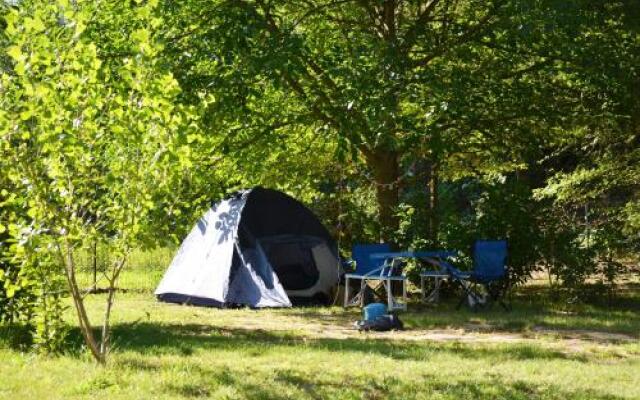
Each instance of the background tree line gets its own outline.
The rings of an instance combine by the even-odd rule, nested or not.
[[[0,50],[0,242],[0,319],[28,322],[45,348],[54,347],[62,335],[61,297],[71,293],[88,348],[102,362],[109,349],[109,319],[118,277],[132,248],[175,244],[209,203],[245,186],[262,185],[282,189],[309,204],[336,235],[344,252],[356,241],[388,240],[401,247],[444,247],[467,249],[475,237],[504,237],[510,241],[513,280],[522,283],[535,271],[546,269],[552,283],[580,296],[586,282],[596,279],[606,291],[615,288],[617,276],[633,267],[640,245],[639,163],[640,159],[640,6],[635,1],[389,0],[79,1],[28,0],[1,4]],[[101,334],[95,338],[75,276],[77,254],[98,241],[117,255],[108,275],[108,295]]]

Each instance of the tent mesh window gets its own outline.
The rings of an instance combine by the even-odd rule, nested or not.
[[[302,242],[269,243],[265,248],[267,256],[281,283],[286,290],[302,290],[307,289],[315,285],[319,278],[319,272],[312,253],[310,243]]]

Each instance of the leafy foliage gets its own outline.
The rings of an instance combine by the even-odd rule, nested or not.
[[[0,7],[0,152],[0,239],[3,243],[1,313],[30,319],[44,309],[46,315],[59,313],[59,300],[37,305],[42,293],[58,293],[60,276],[65,276],[84,328],[88,327],[74,274],[80,253],[93,244],[110,251],[112,262],[100,267],[111,290],[105,314],[110,315],[116,281],[132,250],[180,241],[196,215],[214,201],[238,189],[259,185],[279,188],[310,204],[338,238],[344,253],[353,242],[387,240],[401,247],[445,247],[467,250],[475,238],[508,238],[512,281],[523,282],[534,272],[547,271],[553,283],[578,291],[594,278],[610,289],[640,252],[640,152],[640,75],[640,7],[636,2],[475,0],[293,1],[283,0],[103,2],[27,0]],[[103,356],[108,348],[108,319],[103,325]]]
[[[116,2],[96,8],[94,3],[48,2],[22,2],[6,16],[8,42],[7,53],[13,60],[12,69],[1,76],[2,110],[0,117],[2,151],[7,160],[6,174],[19,196],[28,217],[27,226],[19,226],[14,234],[27,229],[28,233],[16,243],[20,246],[32,246],[36,243],[48,243],[58,266],[63,266],[87,344],[97,358],[102,361],[108,352],[109,318],[117,278],[126,261],[130,249],[146,240],[153,226],[144,221],[160,207],[171,192],[172,174],[181,171],[188,154],[187,137],[192,130],[186,113],[174,106],[173,100],[180,90],[169,72],[163,71],[155,55],[158,49],[146,27],[159,24],[149,13],[154,4],[134,5],[124,14]],[[108,299],[100,349],[94,341],[75,278],[74,252],[96,238],[108,243],[117,259],[111,267],[108,276],[110,295]],[[115,58],[103,53],[88,33],[97,14],[99,21],[111,21],[119,34],[112,38],[115,49],[122,43],[118,39],[128,38],[126,53]]]
[[[451,153],[477,148],[484,155],[495,156],[503,162],[506,157],[517,157],[521,146],[519,132],[529,132],[537,116],[553,114],[551,108],[529,112],[531,85],[538,85],[537,96],[554,96],[550,88],[559,86],[539,73],[551,64],[543,58],[552,45],[539,31],[542,21],[556,22],[565,15],[548,14],[548,5],[521,7],[509,2],[394,2],[366,3],[310,1],[301,6],[295,2],[267,2],[258,0],[234,2],[165,2],[163,10],[167,19],[167,55],[173,62],[176,75],[185,91],[185,101],[206,103],[206,126],[225,133],[216,147],[227,157],[249,144],[258,151],[266,151],[283,136],[306,138],[301,132],[312,130],[313,135],[335,143],[335,150],[343,161],[349,157],[369,170],[375,183],[377,208],[383,227],[395,227],[393,214],[399,200],[399,179],[418,157],[443,162]],[[499,150],[489,144],[509,137],[512,145]],[[534,51],[519,51],[528,44]],[[529,21],[530,30],[523,28],[523,21]]]

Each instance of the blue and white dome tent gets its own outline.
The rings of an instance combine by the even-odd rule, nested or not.
[[[197,223],[185,239],[155,292],[160,301],[219,307],[242,305],[259,308],[264,307],[290,307],[293,302],[330,301],[332,289],[338,284],[341,272],[336,243],[316,216],[305,206],[293,198],[279,191],[257,187],[213,205]]]

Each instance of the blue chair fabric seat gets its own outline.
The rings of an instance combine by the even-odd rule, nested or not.
[[[442,271],[435,271],[423,272],[420,276],[441,278],[444,271],[450,280],[458,284],[463,290],[464,296],[458,304],[459,308],[466,298],[474,307],[485,305],[487,299],[491,302],[498,302],[507,311],[511,307],[505,303],[504,299],[508,286],[508,272],[507,268],[508,244],[506,240],[476,240],[472,246],[473,271],[463,271],[446,261],[437,262]],[[479,292],[480,287],[484,289],[484,295]]]
[[[355,271],[349,275],[354,276],[365,276],[374,272],[382,266],[384,262],[383,260],[374,260],[370,258],[370,254],[388,252],[392,251],[390,245],[383,243],[377,244],[362,244],[354,245],[352,251],[352,258],[355,263]]]
[[[504,301],[508,287],[508,272],[507,268],[508,250],[508,244],[506,240],[476,240],[472,249],[473,265],[473,269],[467,281],[472,285],[463,285],[463,288],[469,299],[475,298],[476,304],[483,305],[479,300],[477,291],[475,285],[483,287],[486,293],[488,302],[498,302],[506,311],[510,310],[510,306]],[[459,304],[460,306],[464,298]]]

